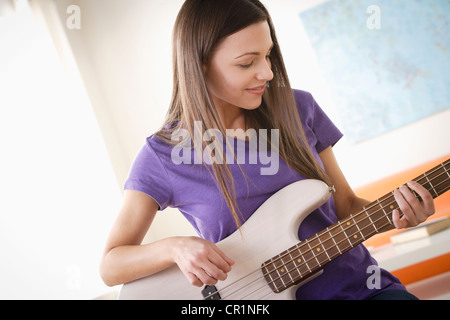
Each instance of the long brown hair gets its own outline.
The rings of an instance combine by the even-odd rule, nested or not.
[[[292,168],[305,177],[329,182],[329,178],[317,162],[312,154],[305,137],[297,110],[296,104],[287,74],[271,17],[262,3],[258,0],[186,0],[177,17],[173,31],[173,92],[170,107],[163,127],[156,135],[166,142],[173,144],[171,137],[174,130],[185,129],[194,137],[194,122],[200,121],[204,131],[216,127],[225,137],[225,132],[207,87],[203,67],[213,55],[214,51],[224,38],[256,23],[267,20],[274,45],[270,57],[274,77],[264,95],[261,107],[253,111],[244,110],[248,126],[254,129],[278,129],[280,137],[279,146],[279,156]],[[234,180],[228,164],[213,164],[212,171],[239,229],[241,225],[239,210],[236,200]],[[203,136],[203,132],[197,134]]]

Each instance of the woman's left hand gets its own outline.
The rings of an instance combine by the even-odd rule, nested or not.
[[[407,186],[404,185],[394,191],[394,196],[403,215],[400,219],[400,210],[394,210],[392,215],[394,224],[397,229],[407,228],[416,226],[427,220],[429,216],[433,215],[435,212],[434,200],[429,191],[417,182],[412,181],[412,182],[407,183]],[[422,202],[419,201],[410,190],[414,190],[421,198]]]

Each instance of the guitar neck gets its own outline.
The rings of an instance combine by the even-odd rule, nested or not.
[[[262,264],[261,268],[269,285],[274,292],[281,292],[289,287],[307,279],[323,268],[326,264],[375,235],[393,227],[392,210],[399,209],[392,191],[365,207],[358,213],[351,215],[271,259]],[[441,195],[450,189],[450,159],[412,180],[424,186],[431,194],[435,198]],[[416,197],[421,200],[417,194],[413,192]]]

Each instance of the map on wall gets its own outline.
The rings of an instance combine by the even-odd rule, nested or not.
[[[350,142],[356,143],[369,139],[450,108],[450,1],[446,0],[331,0],[299,14],[317,57],[320,67],[333,95],[343,128],[341,128]]]

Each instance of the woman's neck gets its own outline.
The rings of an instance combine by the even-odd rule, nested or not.
[[[243,109],[232,105],[227,105],[225,106],[218,106],[217,109],[222,125],[225,130],[229,129],[234,130],[241,129],[245,131],[246,129],[246,118]]]

